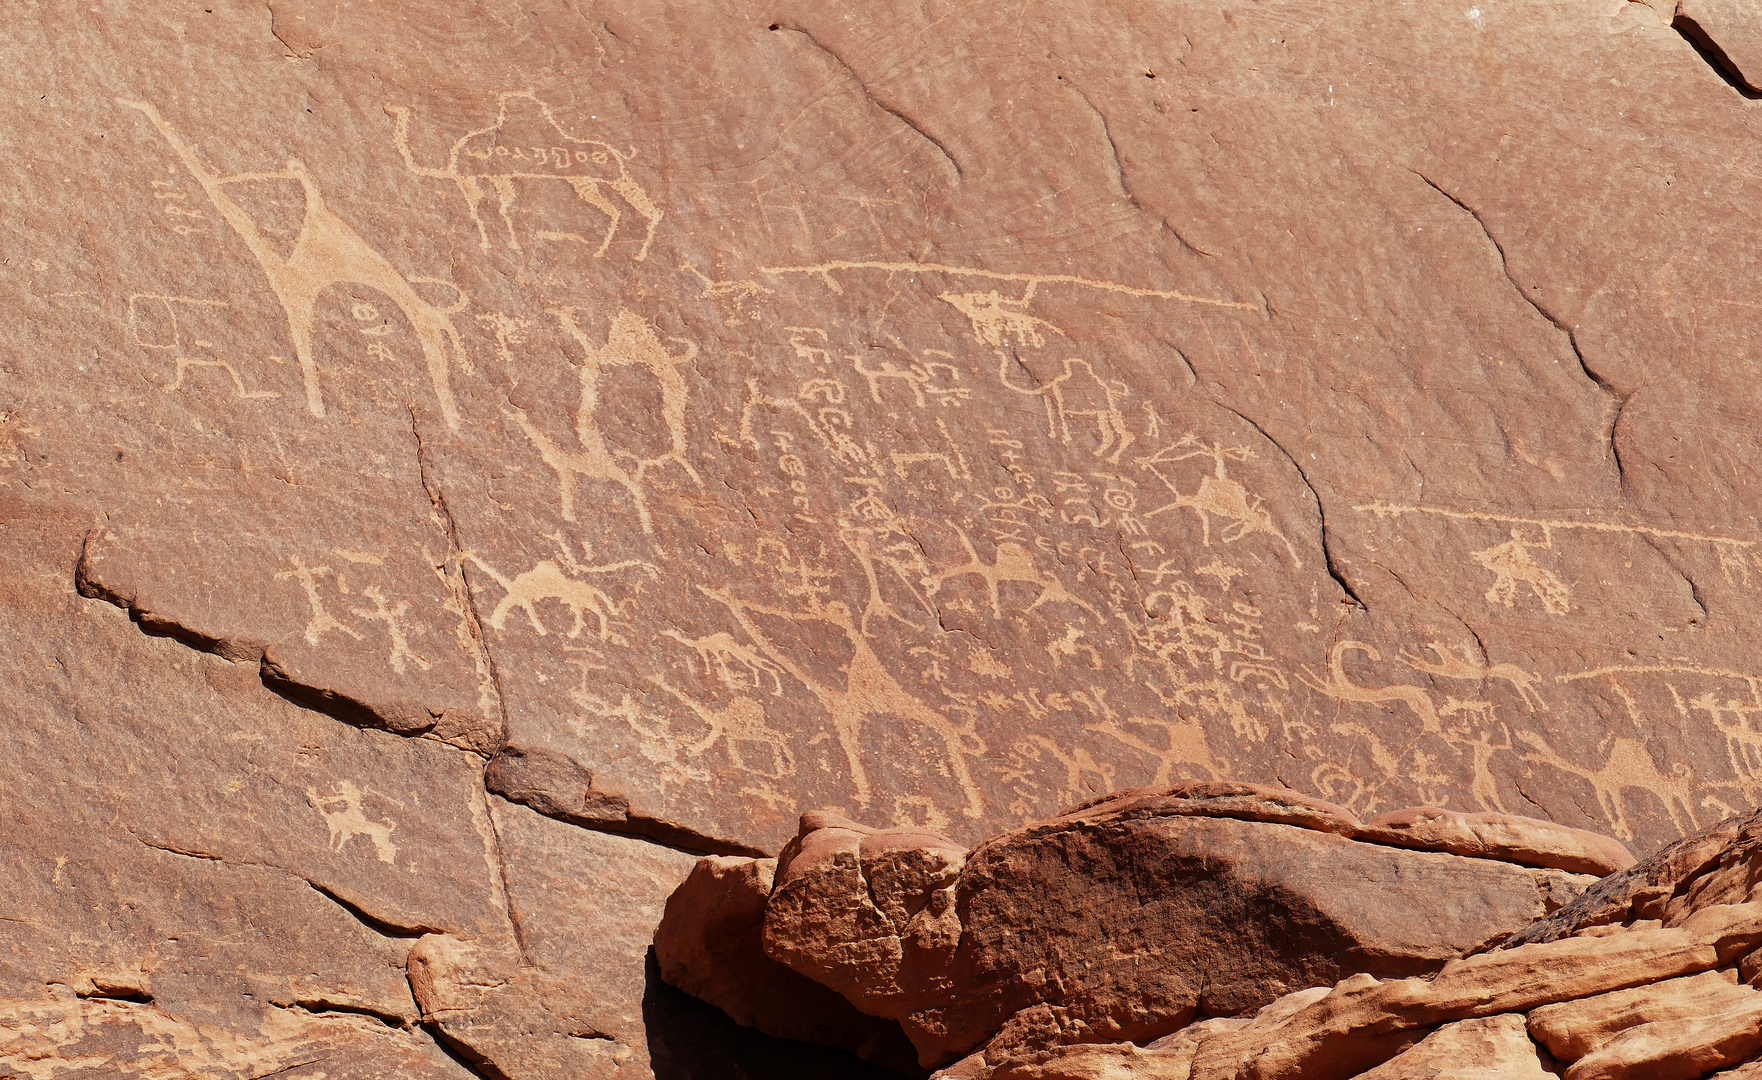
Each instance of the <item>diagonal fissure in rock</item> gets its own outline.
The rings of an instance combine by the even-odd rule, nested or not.
[[[234,663],[256,663],[263,688],[294,705],[355,727],[377,729],[408,737],[429,736],[445,711],[410,703],[372,704],[332,689],[295,680],[268,652],[262,643],[240,642],[208,635],[150,610],[94,579],[89,573],[85,548],[75,568],[75,590],[84,598],[100,600],[121,609],[144,635],[171,639],[195,651],[211,654]],[[443,739],[435,740],[484,758],[492,752]]]
[[[1524,287],[1512,273],[1507,253],[1479,212],[1417,170],[1411,170],[1428,186],[1470,216],[1498,256],[1502,273],[1520,298],[1533,310],[1562,334],[1582,373],[1610,399],[1605,437],[1617,475],[1619,488],[1624,494],[1628,486],[1625,465],[1616,438],[1616,430],[1624,410],[1635,391],[1624,392],[1588,362],[1577,340],[1576,332]]]
[[[1257,422],[1240,412],[1221,403],[1213,402],[1252,427],[1290,463],[1309,493],[1315,505],[1319,526],[1319,541],[1326,571],[1353,605],[1362,610],[1368,610],[1367,606],[1345,577],[1331,546],[1326,515],[1317,490],[1296,458],[1275,439]]]

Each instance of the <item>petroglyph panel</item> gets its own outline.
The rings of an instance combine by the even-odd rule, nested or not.
[[[484,758],[554,762],[625,827],[717,848],[776,848],[805,806],[978,837],[1116,786],[1215,776],[1278,782],[1370,812],[1421,802],[1554,816],[1654,843],[1752,799],[1756,662],[1746,636],[1762,578],[1747,441],[1753,339],[1741,272],[1653,251],[1660,228],[1601,169],[1557,175],[1563,129],[1632,176],[1675,177],[1681,164],[1604,124],[1674,123],[1682,105],[1631,88],[1663,85],[1723,117],[1678,57],[1639,52],[1645,12],[1555,11],[1450,32],[1623,42],[1613,117],[1538,118],[1534,85],[1488,91],[1496,125],[1419,83],[1353,90],[1417,112],[1310,115],[1347,83],[1291,89],[1322,65],[1257,15],[1238,26],[1195,8],[1159,9],[1150,23],[1053,13],[1041,24],[993,11],[863,13],[849,21],[727,8],[687,26],[659,8],[588,20],[540,3],[522,37],[485,14],[435,28],[395,3],[377,15],[293,7],[276,16],[270,68],[251,67],[244,29],[213,30],[214,80],[84,80],[62,108],[114,150],[67,149],[54,181],[21,173],[13,203],[32,225],[6,263],[27,317],[2,368],[18,385],[0,421],[7,482],[72,500],[93,520],[82,582],[155,629],[248,665],[280,693],[349,722],[442,741]],[[1753,200],[1694,193],[1747,189],[1752,173],[1704,163],[1653,208],[1704,252],[1748,251]],[[402,859],[407,826],[361,782],[309,785],[339,856]],[[1406,12],[1390,23],[1350,14],[1337,33],[1429,42],[1439,70],[1473,69],[1470,46]],[[905,46],[918,39],[1072,48],[1010,66]],[[1714,134],[1705,162],[1749,160]],[[1537,218],[1538,189],[1578,209]],[[102,202],[112,218],[83,233],[73,223]]]

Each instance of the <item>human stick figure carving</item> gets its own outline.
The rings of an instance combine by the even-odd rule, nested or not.
[[[531,422],[522,410],[510,414],[558,477],[560,511],[564,521],[575,521],[574,486],[577,477],[612,481],[625,489],[633,500],[644,533],[654,532],[644,488],[648,470],[671,462],[681,468],[694,483],[702,484],[701,476],[687,458],[687,387],[679,368],[697,358],[697,346],[689,341],[683,354],[670,354],[646,319],[624,309],[611,321],[605,346],[594,346],[575,320],[573,310],[560,308],[549,311],[583,350],[585,359],[578,369],[580,392],[574,425],[578,449],[565,448]],[[595,416],[601,402],[601,378],[607,369],[626,366],[644,367],[661,388],[661,418],[669,436],[669,450],[651,458],[640,458],[631,452],[615,450],[608,444]],[[619,458],[631,459],[633,467],[627,469]]]
[[[315,417],[324,418],[325,408],[311,342],[317,296],[335,284],[354,283],[373,288],[391,299],[405,315],[420,340],[439,407],[450,428],[459,430],[460,417],[450,386],[450,362],[469,372],[472,368],[450,316],[463,308],[463,302],[444,310],[419,297],[408,280],[391,263],[327,206],[309,171],[299,159],[290,159],[281,171],[220,175],[207,168],[193,149],[149,102],[116,98],[118,104],[140,112],[150,120],[262,268],[285,312],[305,387],[308,410]],[[289,255],[284,259],[246,211],[227,193],[226,185],[265,180],[291,180],[299,183],[305,196],[304,219]]]
[[[1252,534],[1268,534],[1284,544],[1296,567],[1304,565],[1291,542],[1274,524],[1262,498],[1249,492],[1240,482],[1228,475],[1226,460],[1245,461],[1254,455],[1248,447],[1227,447],[1217,442],[1203,443],[1195,433],[1188,432],[1181,439],[1149,456],[1136,459],[1138,465],[1157,476],[1174,496],[1174,500],[1143,514],[1143,518],[1150,518],[1169,510],[1183,508],[1193,510],[1201,519],[1203,544],[1211,545],[1210,519],[1215,516],[1228,522],[1220,536],[1226,544]],[[1214,463],[1213,473],[1203,476],[1194,494],[1183,493],[1165,469],[1174,463],[1201,457],[1211,458]]]
[[[769,659],[808,689],[828,712],[837,740],[847,759],[858,805],[867,806],[872,796],[861,744],[863,726],[869,717],[897,718],[911,727],[932,730],[944,743],[948,770],[966,797],[965,816],[976,818],[984,814],[984,799],[969,771],[967,757],[983,755],[986,749],[969,727],[959,726],[902,687],[869,644],[849,606],[840,600],[814,601],[805,612],[748,603],[725,591],[699,587],[701,593],[725,605],[738,625]],[[830,625],[842,633],[852,649],[842,688],[821,681],[797,663],[764,634],[754,615],[766,615],[796,623],[813,622]]]
[[[298,579],[312,613],[303,634],[306,644],[317,646],[326,631],[340,632],[356,640],[362,640],[362,634],[333,616],[325,606],[318,587],[319,576],[331,573],[333,569],[328,565],[314,567],[308,566],[303,558],[297,555],[290,559],[293,569],[275,573],[276,580]]]
[[[492,248],[489,230],[480,212],[486,182],[495,193],[510,250],[522,248],[510,214],[518,199],[517,181],[560,181],[568,185],[578,199],[603,213],[609,221],[594,255],[604,258],[624,216],[614,194],[646,222],[645,236],[634,261],[644,261],[663,213],[631,175],[628,165],[636,153],[634,148],[622,151],[603,141],[576,137],[564,131],[549,106],[530,91],[509,91],[497,96],[498,111],[494,123],[466,133],[453,143],[444,169],[417,163],[409,143],[409,107],[389,104],[384,108],[395,119],[394,142],[409,169],[420,176],[453,181],[464,198],[484,251]],[[510,127],[518,128],[523,123],[543,139],[540,145],[509,144]],[[591,242],[574,232],[540,231],[539,238]]]

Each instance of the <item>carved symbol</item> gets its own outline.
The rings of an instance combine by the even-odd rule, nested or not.
[[[762,690],[764,677],[769,675],[774,683],[773,696],[780,696],[782,692],[780,669],[759,653],[739,642],[729,632],[721,631],[694,638],[688,637],[676,629],[667,628],[661,633],[694,649],[704,666],[706,676],[713,676],[724,685],[731,687],[749,685]],[[746,678],[736,678],[733,665],[744,667],[747,673]]]
[[[1408,514],[1424,514],[1450,519],[1520,526],[1528,525],[1540,528],[1545,542],[1539,547],[1550,548],[1553,532],[1574,530],[1598,533],[1636,535],[1654,539],[1685,540],[1711,544],[1715,551],[1727,580],[1749,584],[1749,555],[1759,541],[1729,536],[1589,519],[1546,519],[1509,514],[1459,510],[1429,505],[1373,502],[1357,505],[1353,509],[1392,519]]]
[[[886,668],[865,637],[848,605],[841,601],[814,602],[806,612],[745,603],[726,591],[707,589],[700,585],[698,590],[726,606],[737,623],[765,655],[809,690],[827,711],[835,733],[848,762],[858,805],[867,806],[872,796],[861,745],[862,728],[868,716],[892,717],[937,733],[945,745],[945,763],[968,800],[963,814],[976,819],[984,813],[984,798],[970,774],[966,758],[983,755],[986,748],[969,726],[957,725],[906,690]],[[831,625],[842,633],[852,649],[842,689],[822,682],[797,664],[766,636],[752,615],[767,615],[795,622],[816,622]]]
[[[850,359],[855,370],[866,379],[873,401],[879,404],[883,402],[880,386],[881,379],[893,379],[905,384],[912,396],[915,407],[925,409],[931,397],[944,406],[957,406],[966,401],[971,392],[968,388],[936,385],[936,373],[938,369],[946,371],[950,382],[959,382],[959,370],[949,363],[909,361],[905,368],[901,368],[890,359],[883,359],[877,369],[866,367],[862,355],[850,355]]]
[[[1274,524],[1262,498],[1252,494],[1239,482],[1228,475],[1225,460],[1244,461],[1255,455],[1248,447],[1226,447],[1219,443],[1203,444],[1195,433],[1188,432],[1181,439],[1150,456],[1136,459],[1138,465],[1156,475],[1175,496],[1174,500],[1143,515],[1146,519],[1171,509],[1184,508],[1194,511],[1201,518],[1203,543],[1210,546],[1210,517],[1215,516],[1229,522],[1220,535],[1224,543],[1231,543],[1253,533],[1270,535],[1283,543],[1296,566],[1300,569],[1303,564],[1293,545]],[[1174,479],[1163,470],[1170,464],[1200,457],[1210,457],[1214,462],[1213,473],[1202,478],[1197,491],[1190,495],[1181,492]]]
[[[181,324],[178,315],[179,306],[215,309],[229,308],[225,302],[162,294],[137,293],[128,296],[126,321],[132,343],[139,347],[154,350],[181,350],[184,344]],[[165,392],[174,392],[182,387],[187,370],[191,368],[217,368],[225,371],[233,384],[238,398],[247,400],[280,398],[278,391],[247,390],[242,378],[230,362],[213,357],[199,358],[180,355],[174,358],[175,374],[173,383],[160,388]],[[163,313],[164,324],[156,328],[149,326],[150,318],[145,314],[156,306]],[[195,340],[189,343],[198,348],[212,348],[212,341]]]
[[[216,359],[199,359],[180,357],[175,360],[175,377],[171,384],[161,387],[162,392],[174,392],[182,387],[186,372],[190,368],[215,368],[224,370],[235,387],[235,396],[243,400],[279,398],[280,392],[262,390],[254,391],[247,390],[241,377],[235,368],[227,361]]]
[[[1666,682],[1675,707],[1682,718],[1692,720],[1695,712],[1704,713],[1726,740],[1728,758],[1735,776],[1752,784],[1762,773],[1762,730],[1758,730],[1757,718],[1762,716],[1762,675],[1684,661],[1634,665],[1617,665],[1557,676],[1556,681],[1564,683],[1605,677],[1627,706],[1630,716],[1641,723],[1644,719],[1635,702],[1614,676],[1622,674],[1658,674],[1689,675],[1742,682],[1749,698],[1724,696],[1710,690],[1686,699],[1674,680]]]
[[[774,275],[807,274],[819,276],[829,289],[841,295],[842,288],[831,275],[836,272],[852,270],[874,270],[892,273],[937,273],[999,281],[1022,283],[1028,286],[1024,301],[1031,299],[1035,288],[1042,285],[1068,285],[1140,297],[1176,300],[1223,308],[1259,311],[1259,306],[1251,303],[1205,297],[1174,290],[1145,289],[1113,282],[1070,275],[999,272],[945,264],[898,261],[853,261],[836,260],[814,265],[761,267],[761,272]]]
[[[1479,681],[1494,679],[1505,681],[1515,689],[1527,706],[1536,711],[1548,711],[1548,707],[1534,687],[1541,681],[1538,676],[1510,663],[1483,665],[1474,663],[1467,648],[1463,649],[1460,658],[1448,645],[1438,642],[1428,642],[1425,647],[1437,657],[1437,661],[1428,661],[1405,649],[1399,654],[1399,659],[1412,668],[1431,675],[1458,680]]]
[[[224,219],[242,239],[263,270],[286,315],[304,382],[309,412],[320,419],[326,414],[311,344],[316,299],[327,287],[346,282],[364,285],[383,293],[401,309],[420,339],[440,410],[452,429],[459,429],[460,419],[450,386],[449,364],[453,359],[468,373],[471,365],[449,316],[462,308],[464,298],[452,309],[438,308],[416,295],[408,279],[327,206],[307,168],[299,159],[290,159],[283,171],[221,176],[206,169],[195,152],[149,102],[116,99],[118,104],[141,112],[154,124]],[[293,180],[300,184],[305,196],[305,216],[288,258],[283,258],[241,206],[226,193],[226,184],[266,180]]]
[[[584,351],[586,361],[579,367],[580,395],[574,427],[580,450],[565,449],[534,425],[521,409],[510,414],[538,449],[542,458],[558,474],[560,510],[564,521],[575,521],[573,490],[576,477],[609,480],[624,488],[634,501],[643,532],[654,532],[643,486],[647,469],[674,462],[696,483],[702,479],[687,458],[686,412],[688,391],[679,367],[695,360],[697,345],[687,342],[683,355],[669,355],[651,325],[635,313],[623,309],[611,322],[604,347],[592,346],[568,309],[554,309],[550,312]],[[627,451],[612,451],[594,417],[600,401],[600,377],[607,368],[637,365],[646,369],[661,387],[662,416],[672,447],[658,457],[642,459]],[[634,471],[626,470],[618,461],[619,456],[635,459]]]
[[[1031,284],[1025,296],[1019,299],[1003,297],[999,291],[939,294],[938,298],[954,307],[971,321],[975,338],[980,343],[999,348],[1015,342],[1024,342],[1036,347],[1045,345],[1041,327],[1064,337],[1064,331],[1052,323],[1027,314],[1025,309],[1032,299],[1033,289]]]
[[[1558,576],[1540,564],[1529,552],[1533,550],[1552,550],[1551,537],[1546,536],[1541,544],[1526,540],[1519,529],[1512,528],[1509,540],[1471,553],[1473,559],[1494,574],[1495,581],[1485,594],[1486,601],[1510,608],[1516,605],[1518,583],[1527,584],[1534,596],[1549,614],[1564,615],[1570,611],[1570,590]]]
[[[956,532],[969,556],[968,562],[942,572],[925,576],[920,581],[932,599],[950,577],[978,576],[985,582],[994,618],[1001,618],[999,585],[1008,581],[1036,586],[1040,592],[1026,610],[1031,611],[1048,601],[1070,603],[1099,618],[1097,609],[1068,591],[1055,575],[1041,572],[1030,549],[1010,540],[995,544],[994,562],[987,564],[981,559],[966,534],[957,528]]]
[[[1122,381],[1100,379],[1087,359],[1073,358],[1064,359],[1062,373],[1037,389],[1017,387],[1010,382],[1009,369],[1014,360],[1007,356],[1000,356],[999,379],[1007,389],[1021,394],[1041,397],[1045,403],[1050,437],[1058,439],[1067,447],[1072,445],[1072,420],[1086,421],[1094,426],[1099,443],[1091,454],[1116,464],[1125,449],[1136,438],[1127,426],[1122,404],[1131,391]]]
[[[1149,782],[1153,786],[1165,785],[1173,780],[1177,769],[1185,773],[1198,768],[1209,778],[1218,777],[1218,767],[1210,751],[1203,726],[1196,721],[1128,716],[1123,724],[1154,731],[1160,729],[1162,746],[1155,745],[1142,735],[1114,720],[1084,725],[1085,730],[1097,732],[1150,756],[1158,762],[1157,770]]]
[[[345,780],[340,783],[336,792],[321,797],[315,789],[307,788],[308,803],[325,817],[331,850],[340,852],[349,839],[358,836],[366,837],[375,848],[379,861],[393,864],[398,847],[389,839],[397,827],[396,823],[378,823],[367,818],[362,807],[362,791],[353,782]]]
[[[311,612],[310,618],[304,633],[304,640],[310,645],[318,645],[324,632],[333,630],[342,632],[357,640],[361,640],[363,635],[332,616],[325,607],[317,587],[317,576],[331,572],[331,566],[308,567],[301,556],[295,556],[290,560],[293,570],[278,572],[275,576],[278,581],[297,577],[305,593]]]
[[[404,619],[411,605],[406,601],[400,601],[394,606],[389,606],[379,585],[370,585],[362,590],[362,594],[374,603],[372,608],[350,608],[352,613],[363,618],[384,623],[391,641],[389,665],[396,674],[403,674],[406,669],[406,661],[413,663],[421,670],[430,670],[431,663],[414,652],[409,646],[403,624]]]
[[[1662,801],[1676,828],[1685,835],[1699,828],[1693,810],[1694,772],[1685,762],[1676,761],[1668,775],[1660,770],[1644,744],[1631,738],[1617,737],[1611,739],[1609,752],[1602,767],[1590,769],[1564,758],[1539,734],[1519,731],[1518,737],[1535,751],[1524,755],[1524,760],[1548,765],[1590,782],[1615,836],[1630,840],[1635,837],[1626,815],[1625,794],[1628,789],[1637,789]]]
[[[1043,756],[1048,756],[1065,769],[1064,787],[1057,801],[1065,806],[1078,797],[1079,792],[1109,792],[1117,789],[1115,764],[1107,762],[1098,762],[1086,747],[1073,747],[1070,753],[1065,753],[1054,740],[1042,735],[1030,735],[1011,748],[1017,756],[1027,762],[1038,763]],[[1030,816],[1027,803],[1019,803],[1013,809],[1024,817]],[[1085,786],[1084,775],[1094,775],[1097,779]],[[1031,792],[1018,788],[1024,795],[1040,795],[1038,791]]]
[[[767,725],[765,711],[759,702],[742,695],[735,695],[727,708],[718,712],[670,685],[661,676],[648,676],[649,681],[671,694],[695,714],[708,726],[709,732],[704,738],[686,747],[688,754],[702,754],[721,740],[725,743],[731,763],[738,769],[776,779],[795,774],[795,764],[786,739]],[[743,743],[760,745],[769,749],[774,767],[768,771],[747,765],[741,748]]]
[[[1353,682],[1344,670],[1344,655],[1351,651],[1362,652],[1373,661],[1381,661],[1380,653],[1368,643],[1348,640],[1336,643],[1330,650],[1327,676],[1318,676],[1305,665],[1298,676],[1299,680],[1317,692],[1340,700],[1371,703],[1398,701],[1407,706],[1421,722],[1423,732],[1442,735],[1438,712],[1431,696],[1420,687],[1409,684],[1395,684],[1377,688],[1361,686]]]
[[[641,568],[654,575],[657,569],[651,564],[637,560],[624,560],[600,566],[583,565],[558,538],[562,566],[551,560],[543,560],[512,578],[507,577],[476,553],[467,551],[462,554],[502,586],[505,594],[486,620],[493,629],[504,630],[507,617],[515,608],[524,613],[536,634],[543,636],[549,632],[534,606],[539,602],[552,599],[561,602],[573,615],[573,624],[566,636],[576,639],[585,627],[585,617],[590,614],[596,619],[598,639],[613,642],[612,620],[624,606],[580,575],[612,573],[633,568]]]
[[[388,103],[384,109],[395,118],[394,142],[409,169],[420,176],[453,181],[466,201],[468,212],[478,231],[482,250],[491,249],[489,231],[478,209],[485,196],[484,182],[495,191],[509,249],[522,249],[510,213],[518,199],[516,181],[556,180],[568,185],[578,199],[604,214],[609,221],[594,256],[605,257],[624,214],[607,192],[617,196],[646,222],[645,238],[634,260],[644,261],[657,226],[664,215],[630,174],[628,163],[637,155],[634,148],[623,152],[605,142],[570,135],[559,125],[550,107],[529,90],[499,93],[497,117],[492,124],[466,133],[452,144],[444,170],[418,165],[409,144],[409,108]],[[523,125],[536,133],[544,145],[509,145],[507,129]],[[572,232],[537,231],[538,238],[591,244],[587,238]]]

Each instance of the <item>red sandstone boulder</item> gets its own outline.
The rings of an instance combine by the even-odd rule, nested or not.
[[[1399,846],[1353,838],[1377,833],[1342,808],[1286,791],[1243,784],[1206,783],[1118,793],[968,850],[923,830],[875,830],[826,811],[804,815],[799,836],[781,853],[763,916],[763,953],[871,1014],[900,1021],[926,1064],[945,1063],[983,1044],[1002,1055],[1075,1043],[1154,1040],[1204,1016],[1239,1016],[1305,986],[1332,983],[1356,971],[1394,978],[1430,972],[1472,947],[1522,928],[1580,891],[1590,880],[1499,859],[1514,847],[1533,860],[1597,847],[1537,824],[1530,832],[1553,843],[1528,842],[1517,823],[1482,823],[1486,839],[1445,839],[1480,856],[1411,850],[1418,843],[1440,842],[1438,827],[1415,838],[1388,826]],[[706,861],[675,900],[659,941],[669,980],[757,1022],[767,995],[754,966],[711,957],[709,922],[752,919],[765,871],[757,864]],[[1462,817],[1429,811],[1422,821],[1455,823]]]
[[[859,1012],[845,997],[765,955],[761,940],[766,901],[772,894],[776,860],[707,855],[670,897],[654,940],[661,976],[670,984],[722,1009],[738,1023],[779,1037],[845,1048],[904,1073],[915,1069],[915,1055],[896,1023]]]

